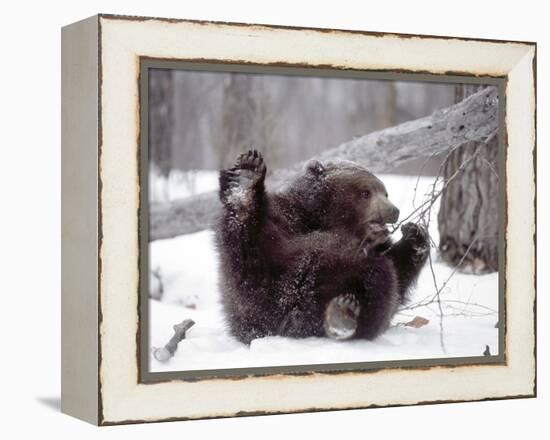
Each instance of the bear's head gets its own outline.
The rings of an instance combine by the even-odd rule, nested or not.
[[[301,185],[303,190],[304,204],[307,208],[310,219],[310,223],[318,225],[319,229],[336,230],[344,230],[360,238],[372,231],[386,230],[386,225],[397,222],[399,215],[399,209],[390,202],[386,188],[382,181],[364,167],[353,162],[345,161],[337,161],[324,164],[313,159],[306,166],[304,178]]]

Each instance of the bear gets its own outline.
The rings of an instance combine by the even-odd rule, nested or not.
[[[359,339],[374,339],[386,330],[399,306],[407,301],[409,291],[426,261],[429,251],[429,237],[425,228],[412,222],[401,226],[402,238],[394,244],[387,225],[398,222],[399,211],[389,200],[385,185],[365,167],[353,162],[339,160],[325,163],[315,160],[308,162],[303,171],[281,191],[270,193],[265,189],[266,164],[258,150],[249,150],[238,157],[234,166],[219,172],[219,193],[222,209],[215,231],[216,245],[220,258],[220,285],[222,309],[230,332],[235,338],[246,344],[257,338],[276,335],[295,338],[328,337],[336,340]]]

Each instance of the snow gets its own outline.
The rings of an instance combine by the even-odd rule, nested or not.
[[[229,195],[227,199],[228,203],[235,205],[242,205],[247,203],[248,195],[249,194],[246,190],[239,186],[237,186],[230,189]]]
[[[336,341],[325,338],[294,339],[281,337],[266,337],[255,340],[248,347],[231,337],[227,331],[219,301],[218,280],[218,263],[214,243],[214,233],[210,230],[150,243],[151,269],[161,276],[163,293],[161,301],[149,299],[150,347],[163,347],[173,334],[172,326],[184,319],[192,319],[197,323],[187,332],[187,336],[179,345],[174,357],[164,364],[150,356],[150,372],[294,365],[478,356],[489,346],[491,354],[498,354],[498,330],[495,326],[498,319],[498,274],[474,275],[454,272],[453,268],[438,260],[437,251],[432,248],[433,267],[438,288],[444,286],[440,294],[444,316],[443,321],[443,348],[441,343],[440,316],[437,301],[411,310],[404,310],[396,315],[390,329],[373,341],[356,340]],[[390,199],[401,211],[401,219],[413,210],[412,203],[417,177],[382,175],[381,179],[386,185]],[[412,292],[410,305],[435,295],[436,290],[428,263],[420,274],[416,289]],[[202,172],[197,174],[201,183],[193,191],[206,191],[217,188],[215,173]],[[420,204],[424,194],[430,190],[433,178],[421,177],[416,192],[416,207]],[[437,202],[432,210],[429,231],[434,241],[437,241]],[[420,316],[429,320],[428,324],[419,328],[403,326],[416,316]],[[169,192],[182,194],[186,191],[180,188]],[[400,233],[396,232],[393,236],[398,240]]]
[[[151,167],[150,171],[149,188],[149,199],[153,202],[164,202],[181,198],[217,189],[218,183],[218,173],[213,171],[199,170],[182,171],[178,170],[172,170],[167,177],[161,176],[155,167]]]

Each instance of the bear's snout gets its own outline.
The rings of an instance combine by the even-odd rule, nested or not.
[[[368,216],[370,221],[377,222],[381,224],[385,224],[396,223],[398,220],[400,212],[398,208],[394,205],[385,197],[381,196],[373,200],[372,204],[367,210]]]
[[[387,209],[383,218],[384,223],[396,223],[399,217],[400,212],[399,209],[390,203]]]

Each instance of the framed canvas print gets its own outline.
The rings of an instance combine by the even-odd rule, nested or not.
[[[536,45],[532,43],[101,15],[62,28],[62,411],[97,425],[527,397],[536,396],[535,273]]]

